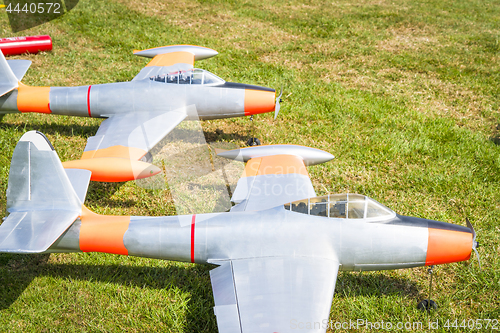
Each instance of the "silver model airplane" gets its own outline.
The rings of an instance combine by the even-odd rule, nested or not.
[[[83,206],[91,171],[75,169],[65,170],[52,146],[41,133],[33,131],[25,134],[16,146],[12,159],[7,194],[8,216],[0,227],[0,252],[19,253],[86,252],[101,252],[218,265],[210,274],[213,290],[219,332],[326,332],[338,270],[384,270],[467,261],[476,245],[474,230],[459,225],[400,215],[366,196],[355,194],[339,194],[317,197],[305,166],[329,161],[334,156],[320,150],[292,145],[260,146],[220,152],[220,156],[247,162],[232,199],[236,204],[230,212],[163,217],[107,216],[95,214]]]
[[[150,157],[147,152],[184,119],[216,119],[245,116],[274,111],[276,117],[279,111],[280,96],[276,98],[274,89],[251,85],[227,82],[207,71],[193,68],[195,60],[201,60],[217,55],[216,51],[203,47],[187,45],[174,45],[133,52],[135,55],[153,58],[132,81],[73,87],[33,87],[25,85],[20,82],[31,64],[28,60],[6,60],[0,50],[0,114],[15,112],[33,112],[84,117],[108,118],[102,122],[96,136],[89,138],[83,154],[80,160],[65,162],[65,167],[92,170],[92,180],[101,181],[125,181],[147,177],[159,173],[160,169],[149,163]]]

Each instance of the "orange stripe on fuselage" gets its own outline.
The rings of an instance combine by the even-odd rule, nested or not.
[[[181,51],[177,52],[174,52],[156,55],[145,67],[158,66],[171,66],[179,63],[183,63],[191,65],[194,65],[195,58],[195,54],[188,52]]]
[[[275,155],[258,158],[254,158],[249,160],[241,177],[248,177],[262,175],[269,175],[273,174],[275,175],[286,174],[301,174],[307,176],[309,176],[306,168],[302,159],[299,157],[291,155]]]
[[[428,244],[426,261],[426,265],[432,265],[464,261],[469,259],[472,249],[472,239],[473,237],[471,233],[465,232],[432,228],[428,228],[429,233],[428,240]]]
[[[110,216],[95,214],[83,206],[82,209],[82,213],[80,218],[81,222],[80,235],[79,241],[80,245],[80,250],[84,252],[100,252],[117,254],[128,255],[128,251],[124,244],[123,237],[128,228],[130,221],[130,216]]]
[[[50,91],[50,87],[31,87],[23,84],[19,82],[17,101],[17,107],[20,112],[26,112],[51,113],[50,106],[50,101],[49,97]]]

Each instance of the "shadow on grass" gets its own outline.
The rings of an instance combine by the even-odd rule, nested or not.
[[[126,182],[111,183],[105,182],[99,182],[91,181],[88,188],[87,195],[85,201],[85,205],[90,206],[98,206],[114,208],[125,207],[129,208],[137,205],[137,202],[135,200],[125,199],[121,199],[117,200],[111,198]]]
[[[48,254],[33,255],[11,254],[4,254],[0,254],[0,296],[0,309],[8,308],[22,293],[26,289],[33,279],[40,275],[46,265],[50,255]]]
[[[500,136],[492,136],[494,137],[490,137],[490,141],[491,141],[496,145],[500,145]]]
[[[36,122],[24,122],[12,124],[4,121],[0,120],[0,129],[16,129],[19,133],[23,134],[30,130],[36,130],[45,134],[60,134],[66,136],[74,136],[76,135],[84,137],[95,135],[99,127],[98,125],[82,125],[73,123],[71,124],[64,124],[53,122],[44,122],[40,123]]]
[[[386,295],[399,295],[404,296],[417,297],[419,293],[419,287],[415,282],[402,278],[396,278],[388,276],[382,273],[374,274],[362,274],[354,272],[342,272],[338,277],[335,289],[336,297],[343,298],[349,298],[354,296],[367,295],[375,295],[379,296]]]
[[[497,124],[493,133],[489,139],[491,141],[496,145],[500,145],[500,124]]]
[[[226,133],[222,130],[218,129],[214,131],[203,130],[206,142],[228,142],[233,140],[234,141],[242,141],[246,142],[249,138],[251,134],[245,135],[240,135],[242,134],[236,132],[234,133]]]
[[[187,267],[183,267],[171,266],[166,268],[148,267],[147,266],[135,267],[119,265],[81,265],[64,264],[60,265],[52,265],[44,275],[57,278],[86,280],[117,284],[125,286],[131,286],[148,289],[167,290],[175,288],[192,295],[187,305],[188,308],[186,318],[186,332],[200,332],[207,326],[206,319],[211,317],[215,326],[215,316],[213,316],[213,310],[214,304],[209,273],[210,270],[216,267],[211,265],[191,265]]]
[[[157,144],[150,150],[153,155],[162,149],[166,145],[170,144],[172,142],[184,142],[200,144],[200,132],[198,132],[198,129],[189,129],[176,127],[173,131],[168,134]],[[206,143],[219,142],[246,141],[251,136],[247,135],[243,135],[237,132],[229,133],[225,133],[222,129],[210,130],[204,129],[202,133]]]
[[[89,125],[83,125],[74,123],[66,124],[55,121],[51,122],[37,122],[23,121],[19,123],[9,123],[2,119],[8,114],[0,114],[0,129],[16,129],[21,135],[30,130],[36,130],[45,134],[59,134],[65,136],[74,136],[76,135],[84,137],[94,136],[97,132],[101,124]],[[227,142],[232,140],[241,141],[247,141],[250,135],[242,135],[236,132],[234,133],[226,133],[222,130],[217,129],[216,131],[204,130],[203,132],[206,142]],[[168,135],[162,140],[167,140],[167,142],[175,141],[175,139],[189,141],[191,130],[175,128],[175,132]],[[157,146],[162,147],[166,142],[160,142]],[[158,151],[158,147],[155,147],[151,150]]]
[[[214,304],[211,287],[209,271],[216,267],[211,265],[191,265],[187,267],[181,267],[171,266],[166,268],[125,266],[117,264],[100,265],[52,264],[46,264],[50,254],[37,255],[0,254],[0,306],[0,310],[10,307],[36,277],[42,276],[72,280],[81,280],[102,282],[126,286],[132,286],[147,289],[168,290],[172,288],[178,288],[183,292],[193,295],[188,303],[186,332],[201,332],[208,326],[216,327],[215,318],[213,311]],[[207,320],[214,320],[208,324]]]
[[[85,137],[92,136],[96,133],[99,128],[100,124],[90,125],[84,125],[73,123],[69,124],[59,123],[65,116],[47,115],[47,117],[58,117],[58,120],[43,122],[23,121],[19,123],[10,123],[3,118],[8,114],[0,114],[0,129],[17,129],[18,132],[22,134],[27,131],[32,130],[36,130],[43,133],[56,134],[56,133],[67,136],[72,136],[77,135]],[[246,141],[249,137],[249,135],[242,135],[239,133],[226,133],[222,130],[218,129],[214,131],[208,130],[203,130],[203,134],[205,138],[206,142],[225,142],[233,140],[238,141]],[[185,140],[193,130],[182,129],[176,128],[175,133],[175,138],[171,135],[165,138],[171,141],[178,137],[181,139]],[[68,119],[78,119],[78,117],[68,117]]]
[[[0,255],[0,293],[5,296],[0,300],[0,310],[8,307],[16,300],[36,276],[45,276],[70,280],[80,280],[93,281],[158,290],[176,288],[192,295],[188,303],[186,331],[191,332],[203,331],[209,326],[216,327],[213,311],[214,304],[211,287],[209,271],[215,267],[210,265],[192,265],[184,267],[171,266],[164,268],[141,266],[127,266],[116,264],[89,265],[63,264],[46,264],[49,255]],[[346,298],[361,295],[408,295],[414,297],[418,294],[417,285],[405,279],[389,277],[382,274],[372,274],[344,273],[339,275],[335,292],[337,297]],[[206,323],[212,319],[213,323]]]

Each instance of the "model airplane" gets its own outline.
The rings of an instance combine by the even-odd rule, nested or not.
[[[226,82],[208,71],[193,68],[195,60],[201,60],[217,55],[216,51],[204,47],[185,45],[174,45],[133,52],[135,55],[153,58],[131,82],[124,82],[74,87],[33,87],[24,85],[20,82],[32,62],[25,60],[6,60],[0,51],[0,114],[15,112],[34,112],[85,117],[108,118],[102,122],[96,136],[89,138],[83,154],[80,160],[65,162],[65,167],[92,170],[92,180],[101,181],[125,181],[147,177],[159,173],[160,169],[149,163],[148,151],[184,119],[215,119],[245,116],[274,111],[276,117],[280,108],[279,103],[280,97],[276,98],[274,89],[251,85]]]
[[[216,315],[219,332],[326,332],[338,270],[382,270],[441,264],[468,260],[476,244],[474,230],[459,225],[400,215],[366,196],[355,194],[339,194],[317,197],[305,166],[329,161],[334,156],[320,150],[292,145],[260,146],[220,152],[221,156],[247,162],[232,199],[236,204],[229,212],[165,217],[109,216],[95,214],[83,206],[91,171],[75,169],[65,170],[52,146],[41,133],[32,131],[25,134],[16,146],[12,159],[7,194],[7,210],[10,214],[0,226],[0,252],[19,253],[83,252],[99,252],[218,265],[211,273]]]

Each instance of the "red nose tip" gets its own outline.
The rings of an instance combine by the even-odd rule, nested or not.
[[[245,89],[244,108],[246,116],[262,113],[269,112],[273,112],[275,109],[275,92],[271,91],[265,91],[257,90]]]
[[[473,237],[472,233],[452,230],[448,230],[433,228],[428,228],[429,233],[428,240],[428,244],[426,261],[426,265],[431,265],[464,261],[469,259],[472,249],[472,243]]]

